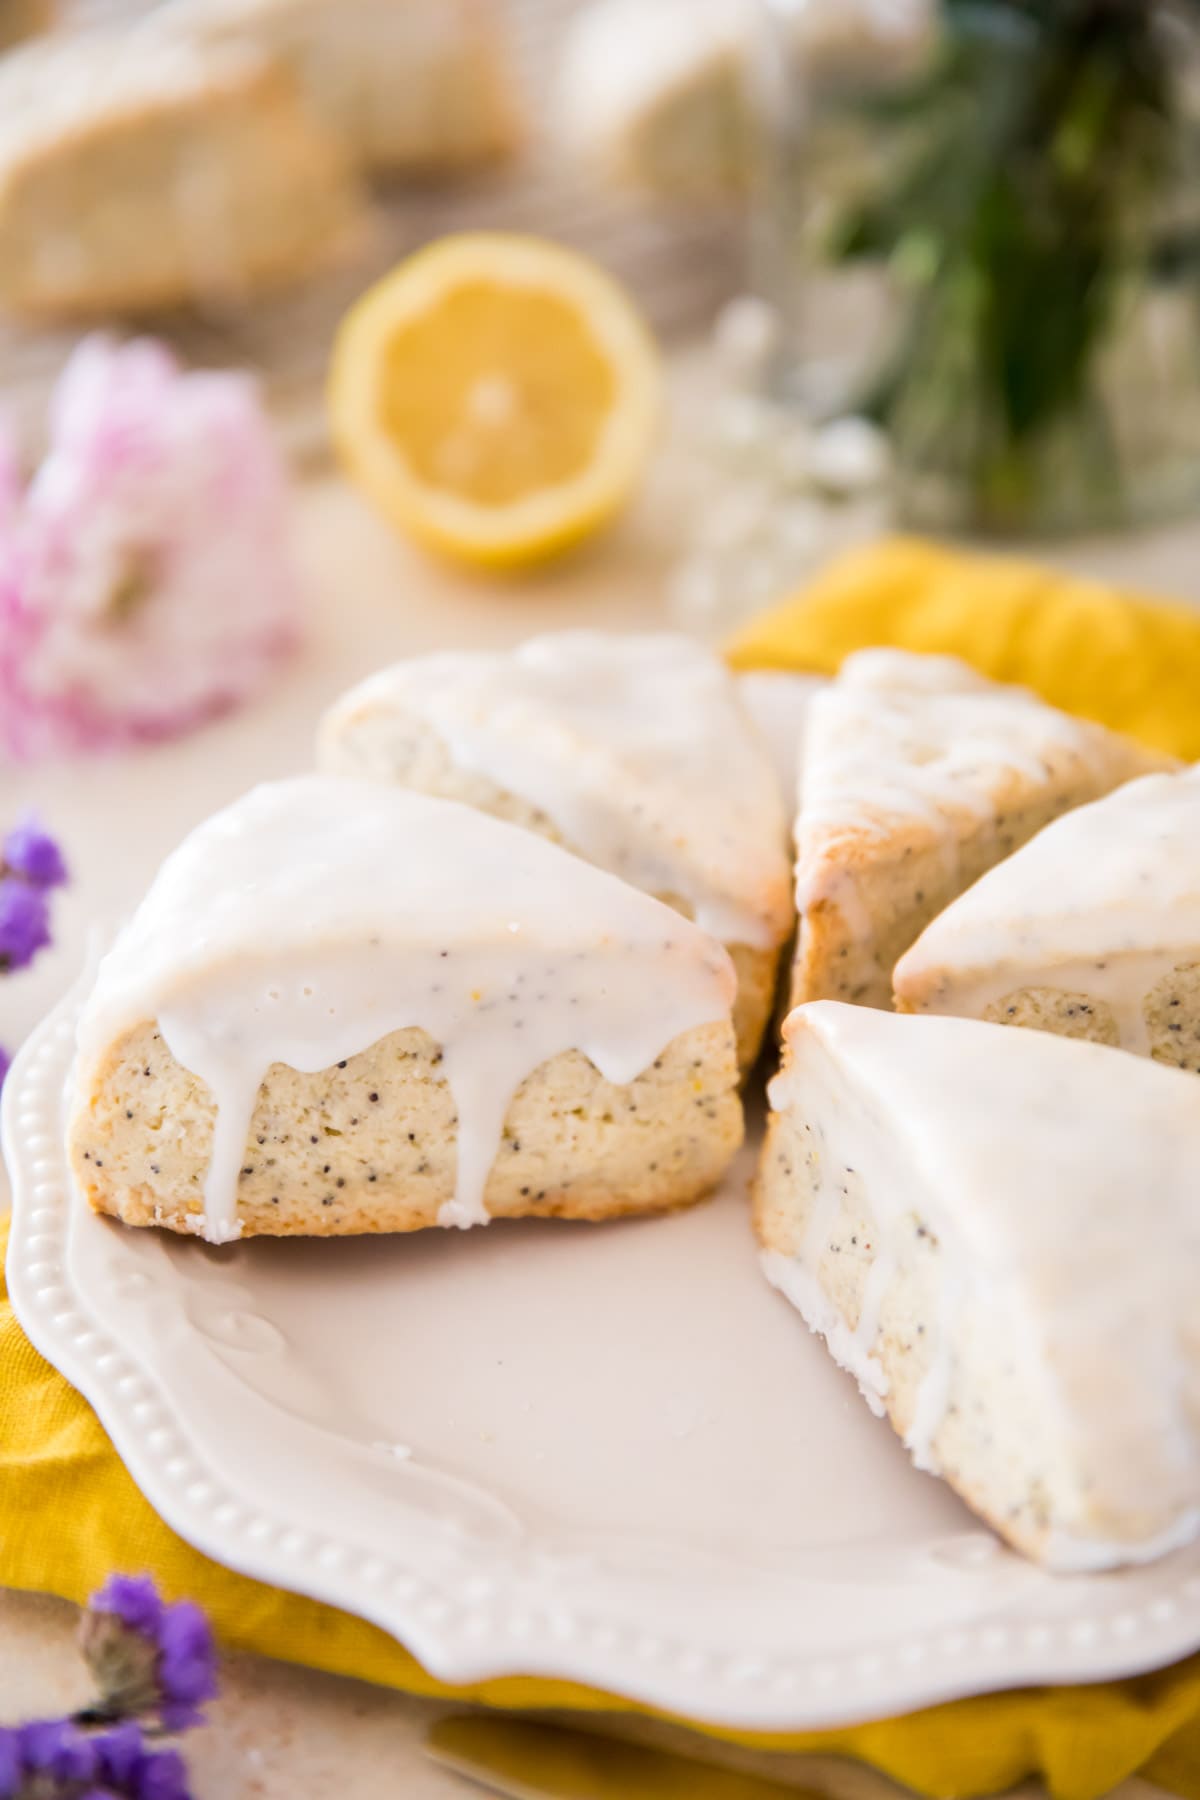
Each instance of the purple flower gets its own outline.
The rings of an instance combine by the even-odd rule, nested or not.
[[[120,1724],[95,1739],[98,1772],[100,1779],[110,1787],[121,1791],[127,1789],[134,1780],[146,1754],[146,1748],[140,1726],[131,1720]]]
[[[129,1797],[133,1800],[191,1800],[184,1761],[176,1752],[155,1750],[147,1746],[138,1725],[127,1721],[95,1740],[97,1770],[103,1793]]]
[[[0,970],[17,970],[28,965],[39,950],[50,942],[48,907],[44,892],[14,877],[0,877]]]
[[[83,1653],[99,1682],[107,1715],[157,1713],[166,1729],[176,1732],[202,1721],[202,1704],[217,1694],[215,1642],[208,1621],[200,1608],[188,1600],[165,1606],[150,1577],[113,1576],[92,1599],[80,1630]]]
[[[178,1752],[168,1750],[147,1753],[138,1767],[132,1787],[126,1790],[136,1800],[191,1800],[185,1763]]]
[[[0,1727],[0,1800],[15,1800],[21,1778],[21,1764],[19,1730],[14,1727]]]
[[[61,885],[68,880],[67,867],[58,844],[42,827],[34,815],[30,813],[23,817],[4,839],[0,851],[0,862],[9,874],[20,876],[35,887],[44,889]]]
[[[201,1704],[216,1697],[215,1645],[210,1625],[203,1611],[192,1602],[184,1600],[166,1609],[158,1631],[159,1659],[157,1674],[163,1700],[161,1717],[168,1729],[179,1731],[202,1720]]]
[[[18,1733],[20,1757],[25,1773],[45,1775],[56,1783],[69,1784],[90,1781],[96,1772],[96,1753],[89,1739],[69,1720],[33,1722],[21,1726]]]
[[[166,1609],[151,1577],[113,1574],[89,1602],[90,1611],[112,1614],[132,1630],[148,1636],[156,1635]]]

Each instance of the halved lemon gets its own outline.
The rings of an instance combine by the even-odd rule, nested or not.
[[[610,519],[631,493],[650,453],[660,408],[661,384],[658,351],[633,303],[616,282],[588,259],[541,239],[480,232],[443,238],[413,256],[368,291],[348,314],[335,341],[329,391],[334,439],[345,465],[387,517],[421,541],[458,558],[487,566],[514,567],[537,562],[582,539]]]

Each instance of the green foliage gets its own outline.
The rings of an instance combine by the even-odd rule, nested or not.
[[[888,135],[895,147],[872,190],[836,221],[827,249],[836,260],[885,259],[903,299],[904,324],[861,404],[891,431],[903,467],[954,469],[972,497],[970,525],[1000,529],[1027,516],[1054,449],[1068,430],[1077,436],[1092,484],[1117,480],[1096,376],[1098,360],[1127,293],[1144,279],[1188,279],[1200,265],[1200,235],[1189,222],[1165,217],[1165,198],[1177,182],[1180,131],[1169,29],[1153,0],[942,0],[942,29],[937,56],[916,80],[869,103],[871,129]]]

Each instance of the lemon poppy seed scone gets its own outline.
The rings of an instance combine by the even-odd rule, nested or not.
[[[828,997],[880,1007],[890,1006],[894,965],[932,919],[983,874],[1059,815],[1172,760],[1096,725],[1064,714],[1025,690],[991,683],[954,658],[869,649],[848,657],[836,681],[814,698],[809,710],[796,832],[796,899],[800,925],[792,991],[794,1003]]]
[[[281,60],[293,74],[311,110],[340,137],[355,161],[369,169],[389,172],[442,171],[489,161],[513,151],[521,133],[515,81],[497,14],[486,0],[311,0],[173,0],[165,15],[174,27],[185,27],[206,42],[247,42]]]
[[[48,38],[21,48],[0,61],[0,305],[35,316],[68,317],[103,310],[136,311],[197,302],[237,300],[309,270],[336,249],[358,221],[357,199],[340,145],[302,107],[286,73],[246,47],[202,46],[170,32],[141,27]]]
[[[722,1176],[742,1132],[732,1021],[733,970],[722,947],[674,911],[553,845],[464,806],[370,783],[313,775],[259,787],[197,829],[163,865],[145,901],[102,964],[81,1021],[69,1135],[71,1165],[90,1206],[134,1225],[158,1225],[223,1241],[243,1235],[326,1235],[472,1225],[496,1216],[606,1217],[695,1201]]]
[[[754,1062],[770,1012],[779,957],[792,924],[784,810],[769,753],[742,708],[733,679],[718,658],[686,638],[669,635],[626,636],[579,630],[532,639],[511,653],[447,653],[411,659],[376,674],[337,702],[321,724],[318,753],[321,766],[335,772],[388,781],[462,801],[539,832],[692,917],[728,948],[739,978],[735,1020],[743,1069]]]
[[[809,708],[815,695],[829,684],[825,677],[774,670],[753,670],[735,675],[739,699],[771,756],[788,816],[794,818],[799,788],[803,746]]]
[[[1051,824],[1009,859],[994,868],[931,923],[897,966],[894,976],[897,1010],[966,1015],[1096,1040],[1200,1073],[1200,767],[1175,773],[1147,776]]]
[[[757,1182],[755,1216],[766,1272],[904,1439],[917,1466],[943,1477],[1014,1546],[1056,1570],[1086,1570],[1148,1560],[1200,1533],[1200,1220],[1193,1189],[1200,1158],[1200,1113],[1190,1077],[1095,1046],[961,1019],[909,1018],[832,1002],[800,1007],[785,1024],[785,1068],[770,1086],[772,1113]]]

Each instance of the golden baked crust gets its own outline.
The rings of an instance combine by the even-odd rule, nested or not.
[[[414,1230],[437,1224],[440,1207],[454,1196],[457,1118],[436,1043],[421,1029],[394,1032],[346,1062],[312,1076],[275,1064],[259,1092],[237,1191],[242,1234],[320,1236]],[[732,1028],[724,1022],[683,1033],[631,1085],[613,1086],[577,1050],[555,1057],[532,1072],[515,1093],[483,1201],[492,1217],[547,1216],[595,1220],[691,1203],[718,1183],[742,1139],[742,1120]],[[155,1025],[146,1023],[113,1046],[87,1093],[79,1096],[69,1130],[70,1166],[91,1207],[131,1223],[199,1233],[203,1224],[203,1185],[212,1139],[214,1106],[205,1086],[173,1059]]]
[[[244,50],[193,46],[148,30],[33,43],[0,66],[0,305],[33,317],[69,318],[107,310],[138,312],[184,304],[241,301],[304,273],[344,247],[360,222],[358,198],[339,142],[306,114],[285,71]]]
[[[1172,760],[1095,725],[1072,722],[1044,708],[1046,717],[1072,730],[1049,732],[1033,757],[1027,745],[1018,745],[1016,766],[980,764],[955,793],[948,783],[924,795],[925,767],[938,762],[944,748],[936,739],[914,748],[912,764],[880,768],[881,801],[865,813],[859,793],[848,794],[844,816],[839,817],[827,786],[820,818],[808,818],[802,801],[797,823],[797,887],[802,913],[792,976],[791,1004],[826,998],[889,1009],[894,966],[930,922],[973,883],[1064,812],[1099,798],[1137,775],[1175,765]],[[910,780],[920,804],[893,812],[888,805],[888,783],[898,788]],[[814,733],[807,742],[806,767],[813,771],[823,747]],[[919,735],[921,696],[905,693]],[[885,695],[867,695],[865,706],[886,704]],[[982,684],[981,718],[986,719],[988,684]],[[962,717],[965,722],[973,695],[967,693]],[[995,688],[998,698],[1011,691]]]
[[[980,1009],[977,1016],[988,1022],[1040,1030],[1118,1047],[1121,1027],[1111,1004],[1102,994],[1079,988],[1065,989],[1040,982],[1033,971],[1025,981],[1014,971],[1012,988]],[[1200,1073],[1200,962],[1183,960],[1146,990],[1141,1006],[1149,1055],[1153,1060],[1194,1073]],[[914,982],[912,992],[896,998],[897,1012],[917,1013],[929,1010],[961,1012],[963,1016],[975,1016],[974,1009],[965,1004],[927,1006],[927,991],[937,988],[938,971],[932,968],[923,983]]]
[[[483,0],[379,0],[173,0],[174,25],[209,43],[247,43],[279,60],[290,71],[313,115],[335,132],[359,167],[382,173],[439,173],[490,162],[513,153],[524,133],[516,85],[498,10]]]
[[[0,0],[0,51],[6,51],[26,39],[48,31],[55,22],[56,8],[53,0]]]

